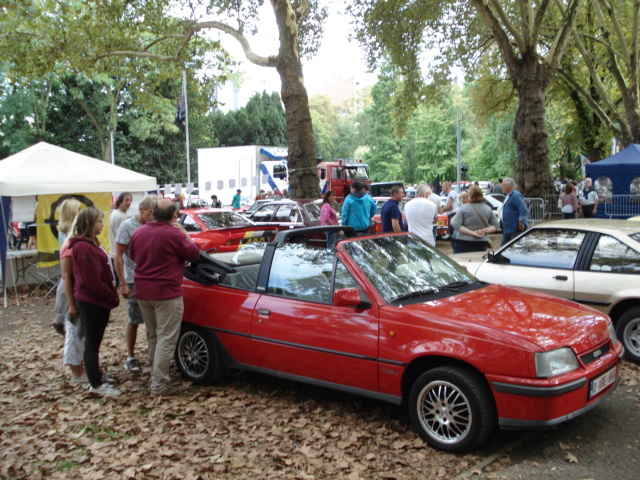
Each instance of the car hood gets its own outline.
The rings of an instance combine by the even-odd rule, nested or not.
[[[479,266],[483,263],[485,259],[483,258],[488,252],[468,252],[466,253],[461,253],[449,255],[449,257],[473,275],[475,275],[477,271]]]
[[[576,353],[581,353],[605,342],[609,337],[607,317],[597,311],[570,301],[527,290],[497,285],[488,285],[483,288],[434,301],[403,306],[404,313],[412,312],[424,318],[439,320],[443,323],[455,323],[473,336],[472,324],[492,331],[494,336],[498,331],[525,340],[546,350],[567,346],[572,347]]]

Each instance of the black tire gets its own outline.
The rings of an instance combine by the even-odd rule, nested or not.
[[[422,439],[434,448],[451,453],[464,453],[473,449],[487,439],[496,424],[496,414],[492,395],[487,385],[477,374],[459,367],[438,367],[424,373],[415,382],[411,389],[409,400],[409,412],[412,423]]]
[[[197,327],[183,323],[175,352],[175,359],[177,367],[183,377],[187,380],[199,385],[208,385],[219,382],[224,378],[226,371],[220,352],[212,335],[205,331]]]
[[[630,361],[635,363],[640,364],[640,307],[634,307],[629,309],[622,315],[620,317],[616,323],[616,334],[619,340],[623,343],[625,350],[624,357]]]
[[[437,239],[443,241],[449,241],[451,237],[450,233],[448,232],[444,234],[442,234],[437,236]]]

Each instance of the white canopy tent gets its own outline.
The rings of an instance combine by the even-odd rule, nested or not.
[[[157,189],[156,178],[148,176],[43,142],[41,142],[0,161],[0,196],[18,196],[75,193],[82,192],[94,193],[92,192],[149,191]]]
[[[29,214],[33,217],[33,199],[34,195],[120,192],[125,191],[138,192],[157,191],[156,178],[148,176],[44,142],[41,142],[0,161],[0,197],[13,197],[14,209],[14,221],[18,221],[20,206],[29,205]],[[2,242],[1,265],[4,270],[6,254],[6,242]],[[0,208],[3,225],[8,226],[4,208]],[[3,285],[6,307],[6,291],[3,277]],[[5,232],[4,228],[0,231]]]

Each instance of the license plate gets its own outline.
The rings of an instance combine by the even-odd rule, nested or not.
[[[592,398],[612,384],[616,381],[616,367],[614,367],[601,375],[592,380],[590,384],[589,398]]]

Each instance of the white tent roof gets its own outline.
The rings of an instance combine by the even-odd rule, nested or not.
[[[0,196],[19,196],[72,193],[115,192],[128,191],[137,192],[157,190],[157,183],[155,178],[120,167],[43,142],[41,142],[0,161]]]

